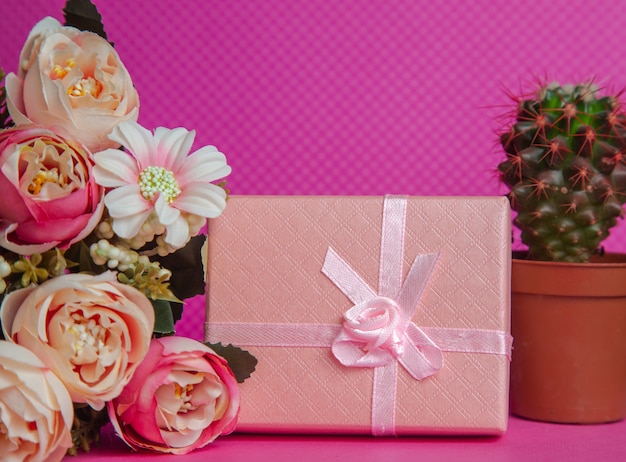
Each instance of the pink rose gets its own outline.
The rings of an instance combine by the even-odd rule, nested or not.
[[[68,448],[72,447],[71,430],[73,419],[73,407],[69,394],[57,377],[29,350],[21,346],[5,341],[0,341],[0,456],[2,460],[52,462],[60,461],[64,456]]]
[[[34,126],[19,126],[0,132],[0,189],[2,196],[0,203],[0,246],[19,254],[26,255],[43,252],[57,246],[64,248],[84,238],[97,226],[104,209],[104,189],[96,184],[92,171],[93,163],[88,152],[84,148],[48,129]]]
[[[399,307],[396,301],[386,297],[378,296],[355,305],[344,313],[343,329],[334,341],[332,347],[332,352],[342,364],[347,366],[376,367],[386,365],[402,354],[403,350],[403,338],[407,323],[402,321]]]
[[[16,124],[34,123],[49,127],[61,126],[74,138],[80,141],[93,152],[118,145],[107,136],[118,123],[125,120],[137,121],[139,104],[138,96],[128,72],[114,49],[106,40],[91,32],[83,32],[71,27],[63,27],[55,19],[48,17],[39,22],[30,33],[21,53],[18,74],[8,74],[6,78],[7,107],[11,116]]]
[[[220,435],[232,432],[236,425],[239,409],[239,391],[237,383],[226,361],[202,343],[183,337],[165,337],[153,340],[148,354],[137,370],[136,374],[119,397],[108,403],[108,413],[117,432],[129,446],[135,449],[147,449],[159,452],[185,454],[208,444]]]
[[[3,330],[6,338],[31,350],[58,376],[68,390],[73,402],[87,403],[95,409],[102,409],[107,401],[119,395],[148,351],[155,318],[152,305],[145,295],[133,287],[116,282],[114,273],[108,272],[97,276],[82,274],[67,274],[49,280],[40,285],[11,292],[5,297],[0,314]]]

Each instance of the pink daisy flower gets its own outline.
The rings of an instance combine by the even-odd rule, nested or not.
[[[104,201],[112,221],[113,230],[120,238],[131,239],[138,234],[143,224],[154,215],[165,229],[164,241],[175,249],[184,246],[190,237],[189,217],[194,216],[205,219],[218,217],[226,206],[226,191],[212,182],[230,174],[231,168],[226,161],[226,157],[213,146],[205,146],[189,155],[196,133],[182,128],[169,129],[162,127],[157,128],[153,134],[136,122],[129,121],[119,124],[109,137],[123,146],[126,150],[108,149],[94,155],[95,165],[93,173],[98,184],[108,189]]]

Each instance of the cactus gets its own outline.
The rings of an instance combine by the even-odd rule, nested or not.
[[[572,262],[588,262],[623,214],[622,205],[626,200],[626,116],[617,96],[600,96],[596,86],[589,82],[576,85],[542,84],[534,97],[513,97],[517,104],[514,120],[510,127],[498,136],[507,158],[498,165],[500,180],[510,188],[509,197],[512,209],[516,211],[515,225],[520,228],[522,241],[529,247],[528,258],[538,260]]]

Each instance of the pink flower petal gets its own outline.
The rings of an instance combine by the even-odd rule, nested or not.
[[[104,189],[95,183],[89,159],[90,153],[72,141],[64,138],[52,130],[37,126],[20,126],[0,132],[0,190],[4,192],[0,213],[4,225],[2,242],[7,244],[6,248],[21,254],[30,254],[47,250],[55,246],[65,248],[83,238],[93,230],[102,216]],[[43,164],[50,169],[55,169],[66,179],[60,183],[52,182],[44,184],[35,192],[27,190]]]
[[[184,448],[189,447],[196,443],[202,435],[202,430],[187,431],[187,433],[183,433],[179,431],[175,431],[169,432],[161,429],[161,434],[165,442],[169,447],[176,448]],[[215,435],[214,439],[219,435]]]
[[[150,361],[144,369],[141,365],[127,387],[136,391],[128,397],[139,395],[143,398],[128,401],[125,391],[109,405],[108,410],[115,429],[128,445],[136,449],[142,448],[165,453],[184,454],[208,444],[220,435],[230,433],[237,423],[240,401],[238,385],[226,361],[201,343],[184,337],[166,337],[152,340],[151,350],[156,348],[162,356],[161,362]],[[192,384],[187,397],[199,406],[194,409],[181,410],[182,398],[173,394],[173,382],[182,388]],[[176,403],[174,398],[178,398],[178,413]]]
[[[195,131],[189,131],[184,128],[176,128],[171,130],[163,127],[158,127],[155,131],[155,139],[156,149],[152,158],[153,165],[157,165],[176,173],[186,161],[189,152],[193,144],[195,136]]]

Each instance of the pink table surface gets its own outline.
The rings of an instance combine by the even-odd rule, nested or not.
[[[581,461],[606,462],[626,460],[626,421],[610,424],[586,426],[553,424],[536,422],[511,417],[508,431],[503,437],[417,437],[383,438],[345,436],[290,436],[235,434],[222,437],[210,445],[185,456],[162,455],[158,457],[159,462],[167,460],[248,462],[255,461],[332,461],[337,460],[366,462],[371,461],[401,461],[405,460],[471,462],[475,461],[506,462],[525,461],[539,462],[546,461]],[[103,447],[75,458],[65,458],[79,462],[88,461],[131,460],[136,462],[152,459],[155,454],[143,453],[133,453],[115,436],[107,431],[103,436]]]

